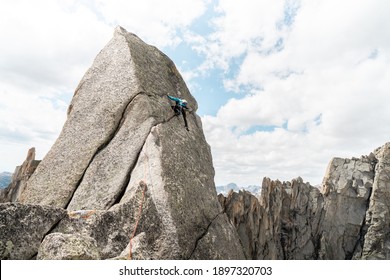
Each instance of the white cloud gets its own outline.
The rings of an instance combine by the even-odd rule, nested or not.
[[[268,0],[251,1],[253,0],[243,0],[239,2],[232,0],[220,0],[214,9],[219,15],[210,21],[215,31],[207,36],[206,41],[199,41],[193,48],[199,53],[206,56],[205,63],[197,70],[205,72],[212,68],[216,67],[227,70],[232,59],[237,58],[243,55],[249,50],[260,50],[258,49],[268,50],[272,48],[285,31],[278,23],[282,22],[284,18],[285,0],[274,0],[271,5]]]
[[[283,48],[273,52],[267,52],[267,47],[256,49],[247,48],[237,76],[225,82],[225,86],[232,90],[248,89],[248,94],[242,98],[231,100],[220,109],[216,117],[204,117],[206,136],[212,147],[217,172],[217,183],[223,184],[233,181],[240,184],[260,183],[263,176],[268,176],[285,180],[301,176],[315,184],[320,182],[327,164],[333,156],[350,157],[368,153],[378,146],[389,140],[390,122],[389,97],[390,57],[390,37],[382,31],[390,29],[390,22],[385,11],[390,11],[390,3],[386,1],[331,1],[301,1],[300,8],[293,23],[288,29],[279,34],[283,40]],[[269,132],[258,132],[248,135],[242,134],[243,130],[236,130],[236,126],[244,127],[244,132],[249,126],[273,125],[279,128]],[[257,172],[239,172],[241,165],[244,171],[251,167],[257,167]],[[219,40],[221,50],[233,45]],[[271,33],[269,41],[274,41],[276,37]],[[248,29],[252,26],[248,24],[241,29]],[[272,32],[272,22],[267,27]],[[278,22],[276,15],[273,22]],[[285,123],[287,129],[282,128]]]
[[[36,95],[27,94],[11,88],[9,88],[0,92],[0,98],[1,102],[0,109],[0,118],[2,121],[0,124],[0,134],[1,144],[0,149],[1,153],[0,164],[0,170],[5,170],[12,171],[16,165],[20,165],[26,156],[27,150],[33,146],[37,148],[37,158],[42,158],[55,140],[65,120],[65,113],[67,104],[59,100],[53,104],[52,100]]]
[[[204,13],[208,0],[194,0],[190,1],[174,0],[163,1],[159,0],[145,0],[136,2],[123,0],[115,0],[111,1],[97,1],[97,7],[107,22],[113,25],[123,25],[127,30],[135,33],[145,40],[152,44],[156,44],[160,47],[170,46],[174,46],[181,42],[182,38],[180,32],[184,32],[187,27],[198,17]]]
[[[96,54],[109,39],[112,33],[112,28],[98,20],[97,16],[85,6],[76,1],[2,1],[0,5],[0,36],[2,44],[0,44],[0,83],[0,116],[1,120],[0,127],[1,138],[0,145],[0,170],[11,170],[24,160],[28,148],[35,145],[38,157],[43,157],[59,133],[65,119],[67,106],[64,102],[70,99],[74,89]]]
[[[59,1],[29,1],[9,1],[1,4],[0,17],[1,21],[0,28],[1,39],[0,52],[3,54],[0,59],[0,67],[2,82],[6,81],[27,89],[51,86],[55,87],[57,91],[64,90],[73,90],[86,69],[96,54],[109,39],[112,33],[112,29],[98,20],[96,16],[86,7],[74,1],[65,2]]]

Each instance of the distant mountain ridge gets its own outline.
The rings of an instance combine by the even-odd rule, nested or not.
[[[0,175],[0,188],[5,188],[10,184],[12,177],[12,173],[8,172],[1,172]]]
[[[224,186],[216,186],[217,193],[220,194],[227,195],[231,189],[232,190],[235,192],[239,192],[241,190],[245,190],[255,195],[259,195],[261,191],[261,186],[255,185],[251,185],[243,187],[239,187],[237,184],[233,183],[230,183]]]

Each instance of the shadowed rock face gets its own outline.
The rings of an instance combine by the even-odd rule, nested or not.
[[[381,147],[374,152],[378,160],[375,169],[375,174],[371,197],[369,201],[369,205],[366,216],[366,220],[365,220],[367,231],[363,238],[364,240],[362,258],[367,259],[390,259],[390,142]]]
[[[319,190],[303,182],[301,178],[296,179],[291,182],[287,182],[273,181],[268,178],[264,178],[262,186],[262,192],[259,200],[254,196],[248,192],[230,193],[225,199],[221,194],[219,197],[220,201],[224,208],[226,213],[237,230],[247,258],[252,259],[315,259],[317,254],[319,230],[322,213],[323,199]]]
[[[261,249],[259,248],[260,230],[260,225],[263,214],[263,209],[260,205],[259,200],[253,195],[250,192],[244,191],[235,192],[231,191],[226,198],[221,194],[218,195],[219,200],[224,210],[237,230],[239,237],[247,259],[257,259],[257,252]]]
[[[363,232],[364,222],[374,180],[376,159],[372,154],[370,157],[366,157],[349,159],[334,158],[329,164],[323,183],[324,205],[324,217],[322,222],[321,243],[319,258],[324,259],[343,259],[360,258],[361,250],[361,236]]]
[[[323,200],[319,190],[304,182],[301,178],[295,179],[290,182],[283,183],[265,178],[263,181],[263,186],[260,203],[266,214],[262,218],[260,225],[260,249],[257,255],[257,259],[312,259],[316,258],[316,254],[319,226],[322,213],[322,206]]]
[[[18,199],[20,203],[54,207],[67,210],[67,214],[45,239],[39,258],[82,258],[82,251],[87,248],[91,249],[85,257],[106,259],[129,255],[129,241],[133,237],[135,251],[131,253],[133,258],[168,259],[240,259],[244,257],[235,229],[229,222],[218,202],[214,182],[214,172],[210,149],[205,139],[200,118],[196,115],[197,105],[172,61],[155,47],[146,44],[136,36],[118,26],[112,39],[98,55],[78,86],[69,107],[67,120],[58,139],[28,181],[24,191]],[[182,116],[175,117],[167,94],[187,100],[190,111],[187,116],[190,131],[185,130]],[[65,246],[67,241],[80,247],[74,250]],[[49,252],[61,248],[68,253]]]

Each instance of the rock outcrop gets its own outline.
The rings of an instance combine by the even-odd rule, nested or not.
[[[112,259],[127,255],[133,258],[164,259],[243,259],[244,255],[235,229],[229,222],[218,201],[214,183],[214,173],[210,148],[205,139],[200,118],[196,115],[197,105],[172,61],[155,47],[146,44],[136,36],[118,26],[113,38],[98,55],[78,86],[69,107],[66,122],[58,139],[27,182],[23,192],[17,200],[29,207],[51,207],[55,209],[66,209],[66,214],[45,238],[39,250],[38,258],[70,259],[89,258]],[[187,100],[190,110],[187,116],[189,131],[185,130],[182,116],[175,117],[167,94]]]
[[[273,181],[267,178],[263,180],[261,197],[256,201],[254,196],[244,192],[236,193],[230,193],[226,198],[220,195],[219,200],[232,223],[236,228],[247,257],[254,259],[331,259],[335,260],[348,259],[390,259],[390,142],[369,155],[359,158],[346,159],[336,158],[331,160],[324,178],[321,191],[305,182],[300,178],[287,182]],[[249,247],[248,243],[257,245]]]
[[[24,190],[26,186],[28,180],[34,172],[40,162],[39,160],[35,160],[35,148],[31,148],[28,152],[26,159],[21,166],[17,166],[14,173],[13,173],[11,182],[8,187],[0,190],[0,203],[10,202],[14,202],[19,200],[21,194]]]
[[[260,225],[260,230],[259,251],[257,255],[257,259],[316,259],[319,229],[322,213],[322,209],[323,199],[319,190],[304,182],[301,178],[295,179],[290,182],[273,181],[268,178],[264,178],[262,186],[262,191],[260,199],[260,204],[264,210]]]

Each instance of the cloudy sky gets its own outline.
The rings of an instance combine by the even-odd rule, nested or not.
[[[11,171],[24,160],[29,147],[36,146],[38,158],[42,158],[51,147],[59,133],[65,120],[67,106],[79,81],[97,54],[111,38],[115,27],[119,25],[136,34],[147,43],[155,45],[173,59],[199,104],[198,114],[202,117],[205,133],[213,154],[217,186],[233,182],[241,185],[260,184],[264,175],[275,179],[288,180],[300,176],[314,185],[321,183],[327,164],[332,157],[359,157],[390,140],[390,0],[190,0],[144,0],[140,1],[110,0],[58,1],[0,0],[0,171]]]

